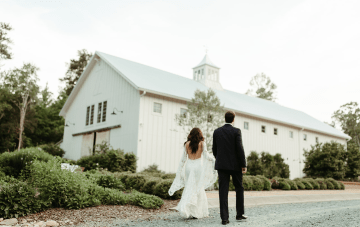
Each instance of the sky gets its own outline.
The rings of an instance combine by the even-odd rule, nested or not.
[[[220,82],[225,89],[244,94],[250,87],[249,82],[257,73],[265,73],[277,86],[277,104],[302,111],[321,121],[331,122],[331,116],[340,106],[350,102],[360,102],[360,66],[359,62],[360,44],[360,1],[356,0],[206,0],[142,0],[86,0],[0,0],[0,22],[10,23],[14,30],[8,33],[13,42],[12,46],[13,60],[3,61],[2,70],[20,66],[24,63],[30,62],[40,68],[39,75],[41,88],[47,83],[55,98],[64,84],[59,81],[66,73],[68,61],[77,57],[77,50],[86,49],[92,53],[99,51],[180,75],[192,79],[192,68],[200,62],[205,54],[205,48],[213,63],[220,67]]]

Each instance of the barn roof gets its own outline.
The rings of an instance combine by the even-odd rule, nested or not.
[[[191,100],[196,90],[198,89],[203,91],[209,88],[197,81],[164,71],[148,66],[97,51],[98,52],[94,53],[110,65],[137,89],[165,96],[187,101]],[[236,112],[248,115],[297,127],[315,131],[342,138],[351,139],[348,135],[328,125],[301,111],[286,107],[274,102],[227,90],[214,90],[226,109],[234,110]],[[80,77],[79,82],[82,81]]]
[[[212,62],[208,56],[207,54],[206,54],[201,62],[196,66],[193,68],[196,68],[203,65],[207,65],[206,64],[214,67],[220,69],[220,68],[213,63]]]

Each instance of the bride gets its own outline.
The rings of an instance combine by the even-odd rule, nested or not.
[[[211,186],[216,182],[218,175],[214,167],[215,163],[215,159],[212,154],[208,153],[201,130],[198,128],[193,128],[187,138],[187,140],[184,144],[184,150],[182,158],[177,171],[176,176],[169,190],[169,195],[171,196],[178,190],[184,187],[183,193],[180,201],[175,209],[179,211],[181,216],[188,218],[190,217],[195,218],[201,218],[209,216],[208,205],[205,189]]]

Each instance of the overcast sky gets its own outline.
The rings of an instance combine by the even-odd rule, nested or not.
[[[91,52],[99,51],[144,64],[192,79],[192,68],[200,62],[205,54],[204,44],[208,47],[208,54],[213,63],[220,67],[220,82],[225,89],[243,93],[247,91],[251,77],[263,71],[278,86],[277,96],[279,104],[305,112],[321,121],[331,122],[331,114],[342,105],[352,101],[360,103],[360,0],[221,0],[217,1],[205,0],[130,1],[118,0],[57,0],[0,0],[0,22],[9,23],[15,29],[8,34],[13,41],[12,50],[14,56],[13,60],[3,62],[5,69],[21,66],[23,62],[31,62],[39,67],[40,84],[43,88],[47,82],[55,97],[59,90],[59,78],[63,77],[66,71],[66,63],[77,56],[77,50],[86,49]]]

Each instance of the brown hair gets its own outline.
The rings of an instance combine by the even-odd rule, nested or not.
[[[191,148],[192,154],[195,154],[198,149],[198,144],[199,146],[200,141],[204,141],[204,138],[200,129],[198,128],[193,128],[187,138],[187,141],[183,144],[185,145],[189,140],[190,142],[189,147]]]
[[[225,114],[225,122],[228,123],[232,123],[235,117],[235,113],[232,111],[227,111]]]

